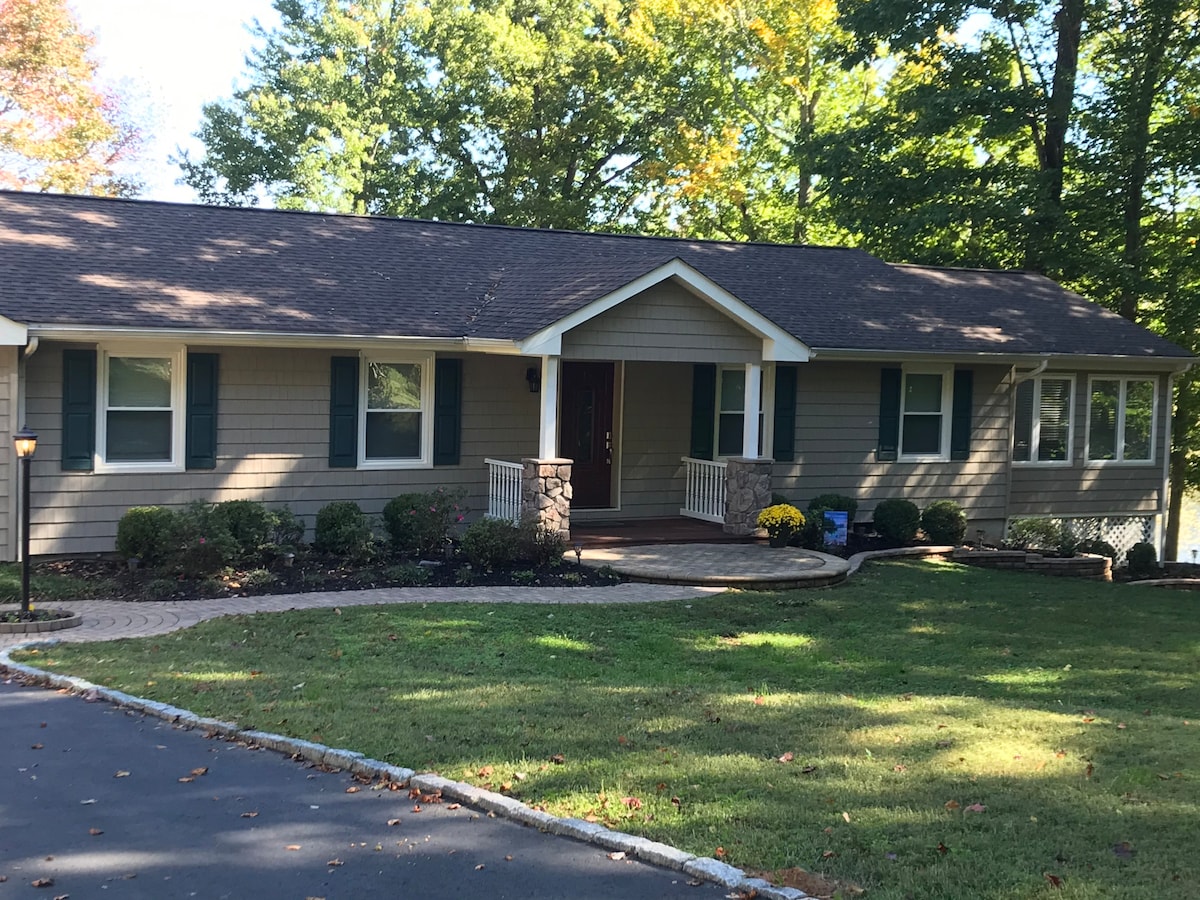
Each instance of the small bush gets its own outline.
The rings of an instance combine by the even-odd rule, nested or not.
[[[921,528],[932,543],[956,545],[961,544],[966,534],[967,524],[966,516],[960,505],[951,500],[941,500],[931,503],[923,512],[921,518]]]
[[[455,572],[455,583],[460,586],[471,586],[475,580],[475,574],[473,568],[468,564],[459,567]]]
[[[429,568],[412,563],[406,563],[399,565],[386,567],[382,574],[385,580],[395,585],[404,587],[425,585],[431,580],[431,573]]]
[[[285,505],[268,511],[270,520],[269,535],[270,542],[279,551],[284,552],[293,551],[302,543],[306,528],[303,520],[292,512],[289,506]]]
[[[512,572],[511,577],[514,583],[518,585],[528,586],[536,583],[537,577],[536,573],[532,570],[525,569]]]
[[[131,507],[121,518],[118,524],[116,539],[116,548],[121,557],[127,559],[137,556],[146,567],[157,567],[166,563],[174,553],[178,545],[179,535],[178,514],[172,510],[156,506]]]
[[[1057,551],[1062,539],[1062,525],[1051,519],[1039,517],[1015,518],[1010,524],[1008,536],[1005,542],[1009,547],[1014,549],[1044,551]]]
[[[460,545],[461,553],[471,565],[486,571],[498,567],[509,566],[518,556],[522,537],[520,529],[508,521],[491,518],[485,518],[472,523],[463,534]]]
[[[1127,552],[1127,563],[1130,575],[1137,577],[1145,577],[1157,574],[1158,567],[1157,562],[1157,552],[1154,545],[1146,542],[1140,542],[1133,545]]]
[[[773,492],[771,496],[771,506],[782,505],[792,505],[788,497],[778,492]]]
[[[268,544],[272,527],[272,513],[261,503],[249,500],[233,500],[216,504],[212,514],[215,520],[220,523],[231,536],[237,547],[237,555],[241,560],[255,559],[259,557],[264,546]]]
[[[911,543],[917,534],[921,519],[920,510],[915,504],[907,500],[894,498],[881,501],[877,504],[874,514],[874,527],[881,537],[888,543],[899,546]]]
[[[1076,552],[1097,555],[1109,558],[1111,560],[1115,560],[1117,556],[1117,550],[1109,543],[1099,539],[1087,539],[1079,542]]]
[[[278,576],[266,569],[253,569],[246,573],[242,579],[242,584],[247,587],[261,588],[270,586],[279,581]]]
[[[202,501],[197,501],[188,505],[178,516],[178,542],[171,561],[175,569],[186,577],[195,578],[215,574],[238,558],[239,554],[238,544],[230,533],[223,517],[217,513],[216,506]]]
[[[1060,557],[1067,558],[1071,558],[1075,556],[1078,550],[1079,544],[1079,539],[1069,524],[1063,523],[1060,527],[1058,542],[1055,549]]]
[[[466,494],[464,489],[448,490],[440,488],[432,492],[403,494],[390,500],[383,510],[384,524],[394,551],[406,556],[435,557],[441,554],[454,525],[464,520],[466,508],[463,502]]]
[[[517,560],[530,564],[536,568],[547,567],[554,567],[560,564],[565,550],[565,543],[561,534],[556,531],[549,531],[532,522],[525,522],[520,527]]]
[[[858,507],[858,501],[851,497],[834,493],[818,495],[809,502],[808,509],[810,513],[816,510],[839,511],[845,511],[848,515],[848,524],[854,522]]]
[[[366,518],[358,504],[352,501],[334,501],[321,508],[316,517],[314,546],[320,552],[342,557],[353,562],[365,561],[372,555],[374,538]]]
[[[825,516],[826,509],[809,509],[809,514],[798,534],[798,545],[805,549],[820,551],[826,549],[826,535],[833,533],[837,527],[833,521]]]

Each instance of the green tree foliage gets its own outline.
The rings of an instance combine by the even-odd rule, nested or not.
[[[131,180],[118,177],[113,170],[117,163],[134,155],[141,138],[138,129],[124,110],[119,96],[99,85],[95,62],[89,55],[94,38],[81,30],[65,0],[0,0],[0,188],[129,196],[139,187]]]
[[[206,200],[241,204],[267,198],[282,206],[558,227],[651,226],[657,213],[647,165],[677,128],[683,85],[668,56],[641,36],[623,4],[614,0],[495,0],[491,2],[371,0],[276,0],[282,23],[250,62],[251,84],[230,101],[206,106],[200,136],[206,150],[202,159],[183,159],[184,180]]]

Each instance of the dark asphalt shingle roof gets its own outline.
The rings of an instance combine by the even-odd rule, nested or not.
[[[889,264],[856,249],[695,241],[289,212],[0,192],[0,313],[23,324],[438,337],[523,338],[677,257],[813,348],[944,353],[1050,354],[1188,358],[1190,353],[1043,278],[1029,273],[943,269]]]

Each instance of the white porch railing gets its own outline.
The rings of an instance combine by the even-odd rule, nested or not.
[[[680,515],[716,523],[724,523],[726,508],[726,463],[722,461],[713,461],[684,457],[682,461],[685,467],[686,482],[684,504],[680,509]]]
[[[518,524],[521,519],[523,464],[488,458],[484,460],[489,469],[488,488],[488,517],[500,519]]]

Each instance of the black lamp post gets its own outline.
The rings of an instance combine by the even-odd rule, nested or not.
[[[26,613],[30,612],[30,540],[29,536],[30,526],[30,471],[32,458],[36,450],[37,435],[25,426],[13,436],[16,454],[22,465],[22,523],[21,527],[22,541],[22,612]]]

